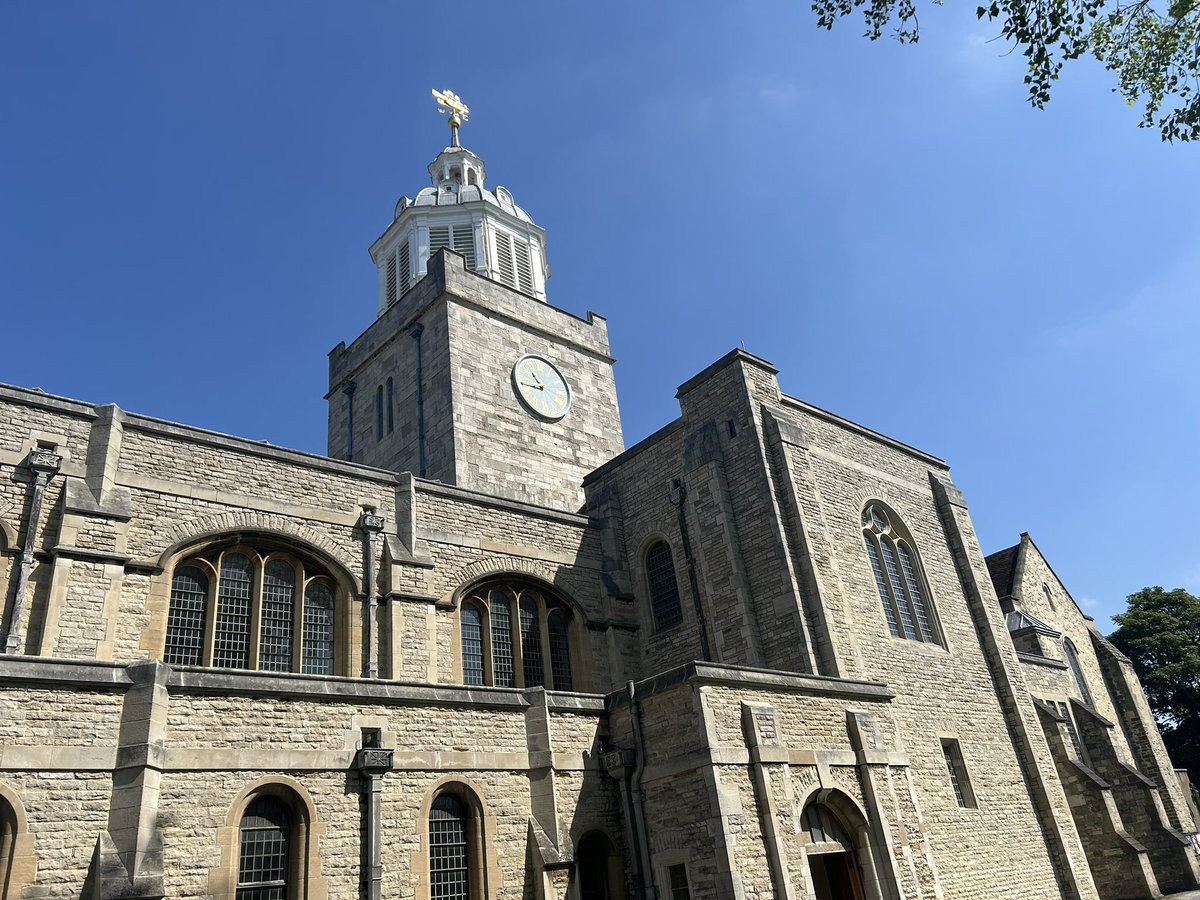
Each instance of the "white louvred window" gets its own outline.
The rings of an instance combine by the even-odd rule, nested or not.
[[[517,286],[513,253],[513,236],[498,230],[495,233],[499,280],[512,287]]]
[[[523,240],[518,239],[514,244],[517,277],[519,289],[527,293],[533,294],[533,276],[529,248]]]
[[[473,226],[469,223],[452,225],[452,248],[464,256],[466,268],[471,269],[476,269],[476,252]]]
[[[439,250],[451,246],[450,241],[450,229],[448,225],[441,226],[431,226],[429,230],[429,255],[431,259]]]
[[[400,293],[403,293],[409,286],[411,279],[411,264],[409,244],[406,239],[400,246],[398,255],[399,265],[399,277]]]
[[[396,257],[393,253],[387,260],[386,277],[386,301],[389,305],[395,302],[397,298],[397,261]]]

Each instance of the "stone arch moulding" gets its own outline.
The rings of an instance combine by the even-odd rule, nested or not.
[[[5,783],[0,782],[0,806],[5,807],[12,813],[14,827],[11,841],[8,846],[0,845],[0,850],[8,858],[0,857],[0,896],[19,898],[25,886],[33,883],[37,873],[37,856],[35,848],[34,835],[29,831],[26,812],[18,794]]]
[[[170,543],[156,560],[154,567],[165,570],[179,556],[198,549],[207,543],[223,539],[236,534],[259,535],[289,544],[325,563],[346,578],[354,596],[362,596],[362,587],[350,564],[343,557],[343,551],[332,542],[327,535],[291,519],[274,514],[243,510],[195,520],[184,526],[178,526],[167,532],[166,538]],[[352,526],[345,526],[348,533]]]
[[[492,900],[498,895],[503,884],[503,874],[499,865],[495,844],[497,825],[495,817],[487,804],[482,786],[464,772],[441,776],[427,788],[422,799],[417,822],[419,841],[411,861],[410,871],[417,886],[416,900],[430,900],[429,875],[429,817],[434,800],[443,792],[449,790],[465,801],[478,820],[481,832],[477,837],[477,845],[482,857],[481,883],[477,892],[472,892],[470,900]]]
[[[18,548],[18,536],[16,530],[4,518],[0,518],[0,552],[11,551],[16,551]],[[7,512],[7,509],[0,508],[0,516]]]
[[[520,557],[488,557],[476,561],[460,569],[452,578],[453,587],[445,598],[456,607],[464,596],[483,582],[499,576],[509,576],[531,580],[568,604],[576,614],[586,621],[585,611],[566,588],[559,586],[556,580],[560,568],[547,563]]]
[[[887,822],[872,822],[859,802],[840,788],[823,786],[818,783],[799,796],[793,812],[798,826],[800,813],[811,804],[821,804],[833,811],[852,836],[854,853],[857,858],[863,891],[867,900],[887,900],[900,895],[890,849],[879,835],[888,828]],[[809,877],[806,861],[805,878]]]
[[[293,842],[293,850],[297,858],[293,872],[299,876],[294,895],[309,900],[327,900],[329,884],[322,874],[319,847],[327,826],[318,820],[313,800],[301,782],[287,775],[263,776],[245,786],[230,803],[223,825],[218,827],[216,837],[220,863],[209,871],[209,888],[214,900],[236,900],[240,851],[239,834],[243,813],[252,801],[260,796],[268,795],[280,798],[300,820]]]

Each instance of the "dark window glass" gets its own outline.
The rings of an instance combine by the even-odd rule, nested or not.
[[[261,617],[261,632],[259,668],[268,671],[290,671],[292,666],[294,618],[295,614],[295,571],[290,563],[280,558],[268,562],[265,568]]]
[[[874,536],[865,534],[864,539],[877,587],[882,603],[889,631],[894,636],[900,636],[894,608],[883,572]]]
[[[286,900],[291,823],[287,809],[279,800],[269,797],[261,797],[251,803],[243,816],[240,829],[240,849],[237,900]]]
[[[168,619],[164,662],[173,665],[197,665],[201,663],[206,618],[209,581],[204,572],[192,565],[177,570],[172,581],[172,589]]]
[[[377,387],[376,396],[376,433],[377,441],[383,437],[384,429],[384,387],[381,385]]]
[[[493,681],[496,686],[511,687],[515,685],[514,672],[513,644],[511,626],[511,604],[506,594],[501,591],[492,591],[489,600],[493,674]]]
[[[482,625],[482,619],[479,609],[472,604],[463,604],[460,610],[460,621],[464,683],[470,685],[484,685]]]
[[[306,589],[305,596],[303,625],[302,672],[308,674],[333,674],[334,626],[334,596],[328,585],[322,582],[312,582]]]
[[[468,900],[470,888],[467,839],[467,811],[462,801],[452,794],[443,794],[436,798],[431,808],[429,821],[430,873],[430,895],[433,900]]]
[[[218,608],[215,629],[213,665],[217,667],[246,668],[248,664],[248,650],[252,570],[251,561],[243,554],[227,554],[221,564],[217,603]]]
[[[540,686],[545,684],[541,633],[537,602],[531,597],[523,593],[519,602],[522,664],[525,687]]]
[[[690,892],[685,864],[677,864],[668,867],[669,887],[672,900],[690,900]]]
[[[554,689],[564,691],[573,691],[573,681],[571,671],[568,629],[562,613],[555,610],[548,615],[548,627],[551,665]]]
[[[646,570],[656,631],[676,625],[682,621],[682,615],[677,582],[670,546],[664,541],[658,541],[650,547],[646,555]]]
[[[394,412],[395,408],[394,395],[394,386],[393,377],[388,377],[386,384],[386,401],[387,411],[386,415],[387,423],[387,433],[391,434],[394,430]]]
[[[966,808],[976,806],[958,741],[951,739],[944,739],[941,743],[953,792],[958,806]]]

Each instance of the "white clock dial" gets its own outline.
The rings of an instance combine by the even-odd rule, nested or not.
[[[521,402],[534,414],[546,420],[557,421],[565,416],[572,404],[572,394],[566,379],[554,365],[544,358],[534,355],[526,355],[519,358],[514,365],[512,375],[514,389]]]

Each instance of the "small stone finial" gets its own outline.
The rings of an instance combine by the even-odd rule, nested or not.
[[[469,119],[469,109],[459,96],[449,90],[441,91],[433,88],[432,95],[437,102],[439,113],[448,114],[451,133],[451,147],[460,147],[458,139],[458,128]]]

